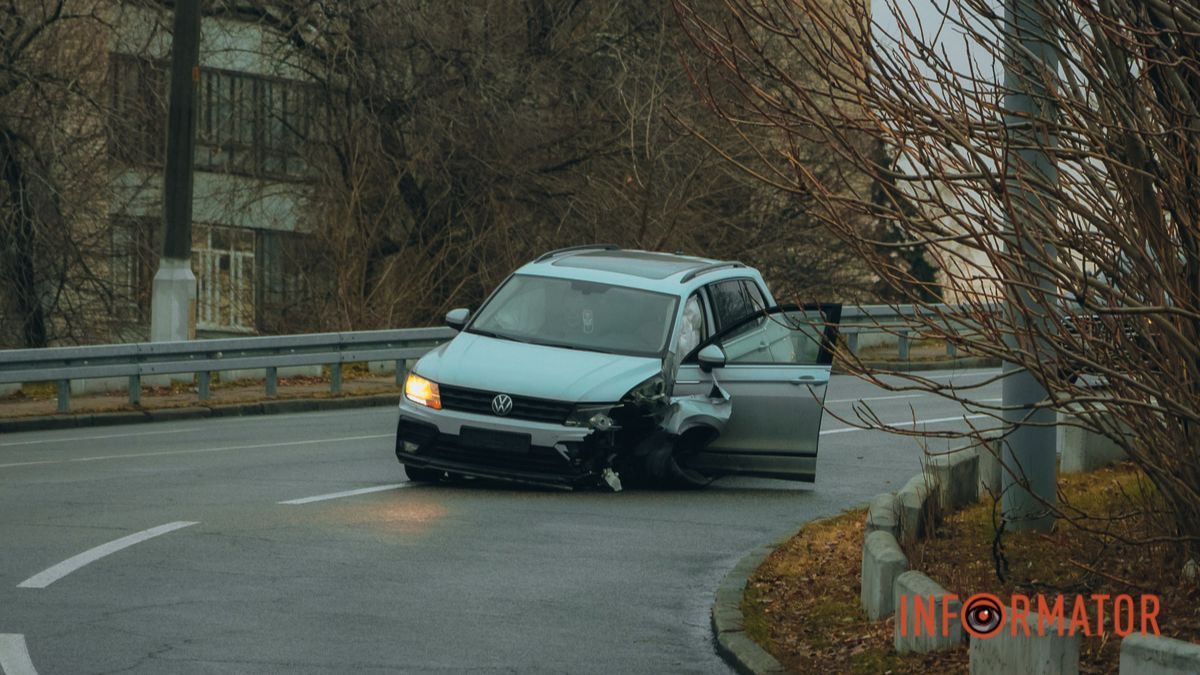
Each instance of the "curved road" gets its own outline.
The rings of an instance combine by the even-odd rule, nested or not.
[[[35,668],[39,673],[176,673],[400,671],[568,672],[729,672],[713,649],[707,611],[721,577],[750,549],[793,531],[799,523],[847,508],[902,484],[919,469],[921,449],[915,439],[854,430],[826,415],[815,487],[765,480],[727,479],[699,492],[558,493],[487,483],[436,487],[407,484],[392,454],[394,409],[346,411],[0,435],[0,667],[9,675]],[[928,396],[888,393],[851,378],[834,376],[827,398],[833,411],[848,415],[854,400],[866,399],[885,421],[928,419],[944,430],[965,413],[957,404]],[[978,384],[996,371],[964,371],[954,381]],[[979,399],[1000,396],[998,382],[978,390]]]

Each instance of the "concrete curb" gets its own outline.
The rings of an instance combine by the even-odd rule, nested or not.
[[[1120,651],[1119,672],[1131,675],[1180,675],[1197,672],[1200,667],[1200,645],[1175,639],[1151,635],[1134,635],[1126,636],[1121,642]]]
[[[776,543],[760,546],[741,559],[724,578],[716,592],[712,609],[711,621],[716,649],[724,661],[737,672],[746,675],[785,673],[786,669],[773,657],[744,633],[744,619],[741,606],[748,579],[772,551],[793,536],[789,535]]]
[[[100,413],[86,413],[20,418],[0,420],[0,433],[8,433],[156,422],[222,417],[277,414],[399,405],[399,393],[358,396],[348,396],[316,399],[306,398],[260,401],[248,403],[212,406],[199,406]]]

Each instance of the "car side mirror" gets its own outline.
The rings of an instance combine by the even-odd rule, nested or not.
[[[466,308],[455,308],[446,313],[445,318],[445,323],[453,329],[460,331],[464,328],[470,317],[470,310]]]
[[[716,368],[723,367],[726,363],[726,356],[722,349],[716,344],[710,344],[701,349],[697,355],[697,359],[702,371],[709,372]]]

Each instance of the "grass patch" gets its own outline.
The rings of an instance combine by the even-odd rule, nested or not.
[[[744,592],[741,608],[743,613],[743,630],[746,636],[766,649],[772,645],[769,619],[762,613],[753,610],[765,602],[761,589],[749,585]]]
[[[1183,562],[1173,545],[1139,542],[1158,530],[1153,511],[1160,509],[1150,483],[1128,462],[1085,474],[1060,475],[1058,495],[1059,504],[1072,518],[1059,520],[1050,533],[1004,532],[998,556],[992,553],[1000,507],[991,499],[949,516],[933,537],[909,547],[910,563],[964,597],[976,592],[992,592],[1003,599],[1014,593],[1059,595],[1128,594],[1136,597],[1144,593],[1158,594],[1163,604],[1158,621],[1164,635],[1195,642],[1200,636],[1200,586],[1182,579]],[[1080,673],[1115,673],[1119,658],[1120,638],[1112,632],[1110,611],[1105,616],[1107,636],[1084,637],[1081,642]]]
[[[1200,642],[1200,585],[1181,579],[1182,562],[1166,544],[1141,544],[1129,540],[1145,538],[1152,530],[1153,491],[1142,475],[1127,463],[1087,474],[1060,476],[1059,501],[1070,514],[1087,513],[1077,524],[1061,519],[1051,533],[1011,532],[1000,539],[1008,567],[1003,582],[997,575],[992,549],[999,512],[991,498],[948,516],[929,538],[907,547],[911,569],[919,569],[962,598],[983,591],[1005,598],[1011,593],[1082,594],[1158,593],[1163,605],[1158,619],[1164,635]],[[966,647],[929,655],[897,655],[892,646],[894,620],[870,621],[858,606],[864,509],[857,509],[829,519],[811,523],[769,556],[750,579],[743,605],[747,634],[794,672],[889,673],[965,672],[969,665]],[[1109,636],[1084,638],[1081,643],[1080,673],[1113,673],[1117,670],[1120,641],[1108,623]]]
[[[942,656],[898,655],[891,649],[892,621],[872,622],[859,608],[859,575],[865,509],[856,509],[835,517],[808,524],[794,537],[774,551],[751,577],[743,603],[743,611],[747,634],[793,671],[826,673],[939,672],[962,669],[966,656],[949,662]],[[939,663],[949,666],[944,668],[930,666]]]

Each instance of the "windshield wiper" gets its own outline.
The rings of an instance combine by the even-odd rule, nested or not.
[[[594,352],[608,354],[621,354],[621,352],[594,347],[587,347],[562,343],[534,342],[532,343],[544,346],[548,346],[573,350]]]
[[[473,328],[469,328],[467,332],[493,338],[529,344],[533,341],[481,329]]]

